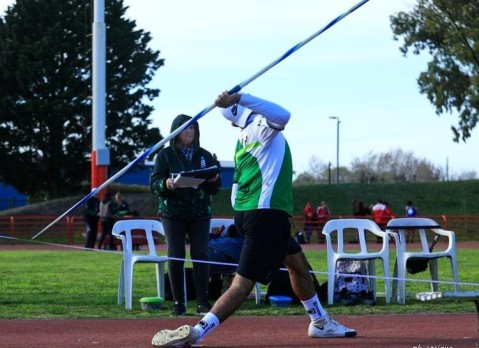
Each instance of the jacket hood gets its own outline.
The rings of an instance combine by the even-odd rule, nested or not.
[[[177,129],[182,125],[192,118],[193,117],[183,114],[179,114],[181,115],[176,116],[172,123],[171,127],[170,132],[171,133]],[[198,148],[200,147],[199,139],[200,135],[199,126],[197,122],[194,122],[193,124],[195,128],[195,132],[194,143],[195,147]],[[179,137],[179,133],[176,137],[170,140],[170,146],[175,147],[176,142]]]

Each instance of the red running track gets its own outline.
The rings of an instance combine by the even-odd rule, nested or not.
[[[307,336],[307,327],[310,319],[306,316],[246,317],[231,317],[197,346],[208,347],[322,347],[386,348],[388,347],[411,348],[474,348],[479,339],[477,314],[470,314],[433,314],[340,316],[334,317],[346,325],[357,329],[359,335],[354,338],[312,339]],[[166,328],[173,329],[183,324],[195,324],[198,317],[186,317],[182,318],[100,320],[0,320],[0,348],[53,348],[58,347],[81,348],[79,347],[120,348],[151,347],[151,339],[156,331]]]

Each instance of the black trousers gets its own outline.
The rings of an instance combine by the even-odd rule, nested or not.
[[[165,218],[161,219],[164,228],[167,245],[167,252],[169,257],[177,259],[168,261],[168,271],[170,279],[171,289],[173,296],[173,300],[183,303],[185,298],[184,287],[184,260],[186,257],[186,238],[188,237],[190,245],[190,254],[192,260],[208,261],[208,247],[210,224],[210,219],[186,221]],[[193,262],[193,277],[198,303],[206,303],[208,299],[209,264],[201,262]]]
[[[97,236],[98,230],[99,217],[95,216],[97,217],[88,217],[86,220],[87,229],[86,238],[85,248],[94,248]]]
[[[104,241],[108,235],[109,238],[108,250],[116,250],[115,239],[112,235],[112,232],[113,226],[115,222],[114,218],[109,218],[105,219],[101,220],[102,231],[98,245],[98,249],[101,249]]]

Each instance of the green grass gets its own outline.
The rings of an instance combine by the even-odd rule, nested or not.
[[[155,273],[153,264],[136,264],[134,274],[133,309],[129,311],[125,310],[123,305],[117,305],[117,292],[119,269],[122,254],[86,251],[4,251],[0,252],[0,319],[102,318],[136,318],[169,317],[169,308],[158,311],[145,311],[140,309],[139,298],[147,296],[155,296]],[[330,306],[326,309],[332,314],[360,315],[374,313],[475,312],[474,305],[469,301],[461,301],[441,302],[440,306],[435,301],[423,302],[408,299],[406,305],[384,304],[384,300],[380,298],[376,306],[358,306],[352,307]],[[475,283],[479,278],[479,270],[477,266],[479,251],[472,249],[462,249],[457,251],[460,282]],[[264,304],[257,306],[253,300],[247,300],[235,315],[304,315],[303,306],[293,306],[278,309]],[[326,251],[306,251],[306,255],[314,270],[318,271],[317,277],[321,284],[325,281],[326,259]],[[446,260],[440,259],[439,264],[440,279],[446,281],[451,280],[450,267]],[[429,291],[429,284],[420,282],[407,282],[407,292]],[[453,290],[451,285],[440,285],[440,290],[447,291]],[[409,278],[426,279],[427,273],[422,273]],[[463,286],[460,290],[478,290],[477,287]],[[193,313],[194,302],[190,302],[189,312]],[[385,289],[380,280],[378,291]],[[381,266],[377,270],[381,275]],[[168,308],[172,303],[167,303]]]
[[[379,198],[389,202],[392,210],[399,214],[403,215],[407,200],[412,200],[419,210],[419,214],[430,215],[470,215],[479,213],[479,180],[469,180],[465,181],[436,182],[424,183],[404,183],[344,184],[298,185],[293,187],[294,205],[294,215],[302,215],[305,202],[310,201],[316,208],[322,200],[328,203],[333,215],[351,215],[353,210],[351,204],[354,199],[363,201],[366,206],[375,202]],[[232,213],[230,201],[230,190],[223,190],[213,198],[213,212],[218,215],[228,215]]]
[[[412,200],[419,210],[419,215],[433,218],[444,226],[456,232],[456,240],[461,241],[479,241],[479,180],[440,182],[425,183],[343,184],[301,185],[293,187],[294,207],[294,219],[296,223],[296,229],[301,229],[304,205],[309,201],[316,207],[323,201],[327,202],[331,210],[333,217],[337,216],[350,217],[352,213],[352,200],[361,200],[367,206],[381,199],[389,202],[392,209],[398,217],[404,216],[404,210],[407,200]],[[232,211],[230,201],[230,190],[223,190],[213,198],[213,212],[215,216],[232,216]],[[448,217],[447,227],[442,220],[443,215]]]

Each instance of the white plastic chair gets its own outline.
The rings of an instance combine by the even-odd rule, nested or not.
[[[368,268],[369,280],[370,287],[376,297],[376,271],[375,262],[377,259],[381,260],[384,274],[385,294],[385,298],[386,304],[390,302],[389,250],[389,234],[381,230],[378,225],[371,220],[367,219],[334,219],[327,222],[322,231],[326,238],[328,265],[328,305],[334,304],[334,293],[336,277],[336,268],[338,260],[360,260],[367,261]],[[348,235],[352,235],[351,230],[358,235],[358,244],[347,244],[351,247],[346,248],[345,233],[346,230],[350,230]],[[368,235],[373,235],[370,239],[374,241],[375,248],[368,244]],[[382,237],[382,245],[375,244],[377,237]],[[333,234],[338,238],[333,244]],[[380,247],[379,251],[376,247]]]
[[[157,289],[158,297],[164,297],[164,268],[165,264],[168,260],[168,256],[163,256],[157,255],[155,244],[154,233],[158,236],[164,236],[163,226],[158,220],[149,220],[133,219],[131,220],[121,220],[116,222],[113,227],[112,234],[121,240],[123,251],[123,258],[121,263],[120,270],[118,293],[118,304],[122,304],[124,297],[125,303],[125,308],[129,310],[132,308],[133,272],[135,263],[156,263],[156,271]],[[148,254],[134,252],[132,230],[143,230],[147,241],[148,249]]]
[[[458,273],[456,259],[456,253],[455,232],[445,230],[435,221],[428,218],[399,218],[388,221],[387,229],[395,239],[397,256],[394,269],[392,294],[393,298],[397,298],[397,302],[401,304],[405,304],[406,292],[405,287],[407,270],[406,266],[408,259],[425,259],[429,260],[429,267],[431,279],[431,288],[434,293],[438,291],[438,267],[437,259],[445,257],[450,259],[454,284],[454,291],[458,292]],[[408,250],[406,240],[406,231],[412,229],[418,231],[420,236],[421,250]],[[429,239],[431,239],[431,235],[435,235],[446,237],[448,243],[446,249],[430,251],[427,231],[430,230]]]
[[[222,218],[212,218],[210,224],[210,230],[212,233],[214,229],[222,228],[223,227],[227,229],[230,225],[234,224],[234,219]],[[255,300],[256,304],[260,304],[261,302],[261,287],[260,283],[255,283]]]

